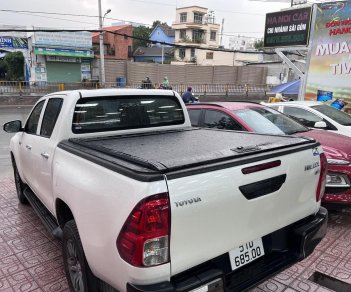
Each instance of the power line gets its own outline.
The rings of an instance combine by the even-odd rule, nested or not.
[[[238,14],[250,15],[261,16],[265,16],[265,14],[254,13],[248,12],[235,11],[227,10],[214,9],[216,13],[216,11],[225,13]],[[173,4],[169,4],[158,2],[153,1],[139,0],[131,0],[131,1],[144,3],[155,4],[153,5],[170,6],[175,7],[177,6]]]
[[[194,48],[200,50],[212,51],[233,52],[248,53],[248,54],[253,52],[242,51],[238,50],[231,50],[220,48],[203,47],[182,45],[171,43],[159,41],[156,41],[140,37],[133,36],[122,33],[119,33],[114,31],[104,30],[102,31],[98,30],[76,29],[72,30],[62,29],[22,29],[18,30],[10,29],[0,29],[0,32],[80,32],[84,31],[98,33],[103,32],[121,36],[128,38],[149,42],[147,43],[158,44],[179,48],[189,49]],[[261,53],[270,54],[275,54],[275,52],[263,52]]]
[[[62,13],[51,12],[41,11],[19,10],[1,9],[0,9],[0,12],[18,13],[19,14],[30,15],[36,17],[46,18],[51,19],[67,21],[72,22],[85,24],[96,25],[95,23],[81,21],[63,18],[52,17],[48,16],[37,15],[35,14],[56,15],[67,16],[86,17],[93,18],[97,18],[100,16],[82,14]],[[249,34],[264,33],[262,32],[227,32],[222,34],[217,34],[219,35],[230,36],[237,36],[234,34]],[[148,24],[142,23],[126,20],[107,17],[105,17],[105,19],[114,20],[128,23],[132,23],[141,24],[145,26],[152,26],[152,24]],[[146,1],[140,0],[132,0],[135,1],[144,2]]]
[[[46,16],[34,15],[35,14],[55,15],[68,16],[82,17],[95,18],[99,18],[99,16],[97,15],[76,14],[68,13],[60,13],[43,11],[39,11],[21,10],[1,9],[0,8],[0,12],[17,13],[22,14],[26,14],[34,16],[39,17],[52,18]],[[125,22],[140,24],[147,26],[152,26],[151,24],[147,24],[138,22],[108,17],[105,17],[105,19],[118,21]],[[65,20],[72,21],[74,20],[63,19],[59,18],[53,18],[51,19]],[[79,22],[80,21],[73,21],[75,22]],[[89,23],[87,24],[91,24],[93,23]]]

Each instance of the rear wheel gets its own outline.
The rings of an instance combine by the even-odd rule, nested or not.
[[[13,161],[14,176],[16,189],[18,200],[23,204],[28,204],[28,201],[23,192],[26,187],[26,186],[23,182],[20,176],[15,162]]]
[[[63,231],[63,246],[64,266],[70,289],[70,291],[79,292],[87,292],[91,291],[93,292],[98,291],[98,280],[92,273],[88,265],[84,252],[78,231],[76,224],[74,220],[69,220],[65,225]]]

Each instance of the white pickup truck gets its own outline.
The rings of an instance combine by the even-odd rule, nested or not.
[[[10,146],[18,198],[21,203],[30,203],[54,236],[62,239],[65,270],[71,291],[180,291],[243,291],[311,254],[326,233],[327,211],[319,205],[325,189],[326,159],[319,144],[315,140],[286,136],[279,136],[208,129],[191,128],[187,110],[179,95],[171,90],[113,89],[71,91],[49,94],[39,99],[24,125],[19,120],[4,124],[4,131],[15,133]]]

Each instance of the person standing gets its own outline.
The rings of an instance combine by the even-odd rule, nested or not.
[[[184,103],[188,104],[186,103],[194,103],[196,100],[192,93],[192,87],[188,87],[186,92],[183,93],[182,98],[184,102]]]
[[[162,84],[163,88],[168,88],[169,86],[169,81],[167,77],[168,76],[165,76]]]

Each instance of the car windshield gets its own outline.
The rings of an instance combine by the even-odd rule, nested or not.
[[[315,105],[317,106],[312,106],[312,108],[325,115],[331,119],[342,125],[347,126],[351,126],[351,116],[346,113],[343,112],[334,108],[334,107],[327,105]]]
[[[290,135],[299,132],[304,132],[310,130],[297,122],[275,110],[267,108],[259,107],[253,107],[233,111],[234,113],[244,121],[249,126],[257,133],[270,134],[286,134]]]

